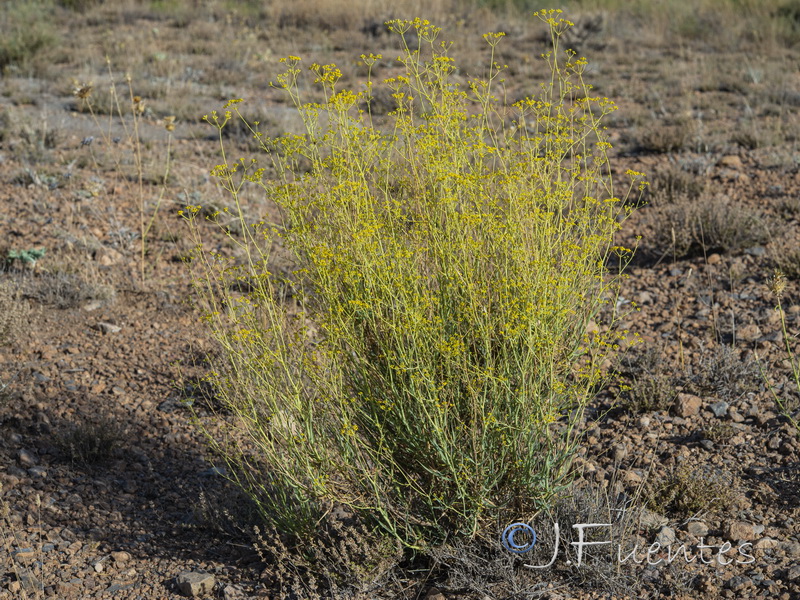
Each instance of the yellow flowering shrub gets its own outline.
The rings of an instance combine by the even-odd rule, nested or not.
[[[553,77],[535,94],[510,106],[504,105],[502,69],[493,59],[503,34],[486,34],[491,56],[488,77],[460,85],[452,80],[456,67],[436,28],[422,20],[390,22],[391,29],[403,38],[402,73],[381,83],[389,87],[397,107],[382,121],[370,112],[373,80],[359,92],[339,88],[340,71],[333,65],[310,65],[311,78],[325,92],[322,104],[302,102],[300,58],[289,57],[278,80],[304,120],[307,133],[267,139],[253,128],[278,176],[269,180],[255,161],[224,162],[212,170],[235,199],[245,236],[237,241],[250,259],[238,268],[197,246],[198,283],[208,306],[207,320],[227,359],[213,379],[233,415],[238,435],[212,440],[239,482],[273,524],[303,536],[331,503],[344,504],[407,545],[419,548],[451,536],[469,537],[492,531],[505,517],[531,515],[570,483],[570,464],[583,411],[601,377],[599,366],[614,346],[614,333],[586,333],[605,302],[613,309],[619,274],[606,266],[627,252],[611,245],[627,204],[614,194],[602,121],[615,107],[609,99],[594,95],[582,78],[587,61],[559,48],[558,38],[569,25],[555,10],[537,15],[552,27],[553,49],[546,56]],[[246,182],[257,183],[280,209],[285,221],[278,227],[246,222],[237,193]],[[292,251],[297,268],[288,282],[270,270],[269,251],[278,240]],[[239,113],[235,101],[208,119],[221,128]],[[234,279],[247,279],[246,293],[230,293]],[[624,195],[636,189],[638,174],[630,172]],[[287,286],[292,288],[294,309],[280,299]],[[366,55],[361,58],[371,69],[380,56]],[[193,221],[200,208],[187,206],[186,218]]]

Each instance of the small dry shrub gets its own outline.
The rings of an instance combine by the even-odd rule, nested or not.
[[[664,477],[654,477],[649,479],[643,491],[643,496],[649,509],[681,519],[687,519],[700,513],[717,510],[732,501],[735,494],[732,484],[732,478],[727,474],[686,465],[682,465],[675,468]]]
[[[122,438],[122,431],[118,424],[107,418],[104,418],[96,422],[85,422],[68,426],[65,430],[56,436],[56,444],[62,454],[74,464],[85,466],[101,463],[111,458],[114,452],[119,445]]]
[[[703,429],[701,433],[703,439],[706,439],[716,443],[723,443],[729,440],[734,435],[736,430],[734,428],[730,423],[722,421],[715,421]]]
[[[672,405],[677,394],[675,378],[670,374],[668,367],[664,362],[662,353],[652,348],[649,348],[643,352],[636,354],[629,353],[622,358],[621,363],[622,374],[629,383],[621,386],[618,401],[628,410],[635,413],[644,412],[666,410]]]
[[[690,257],[712,252],[737,252],[749,247],[765,243],[769,240],[769,230],[762,215],[746,206],[735,205],[726,196],[716,196],[711,198],[701,198],[694,202],[685,201],[661,207],[649,213],[649,220],[654,233],[651,243],[658,252],[672,253],[676,259]]]
[[[301,547],[293,548],[288,545],[284,536],[274,530],[254,529],[256,537],[255,548],[268,570],[265,574],[271,589],[279,593],[280,597],[290,597],[316,599],[368,599],[380,597],[396,597],[400,590],[388,591],[393,573],[403,559],[404,553],[399,543],[382,536],[376,536],[352,515],[334,509],[318,527],[315,538]]]
[[[794,280],[800,280],[800,248],[787,244],[782,244],[781,247],[774,249],[770,256],[774,267],[778,269],[788,278]]]
[[[684,202],[694,202],[703,195],[707,188],[707,179],[690,171],[683,167],[673,163],[669,164],[656,169],[650,177],[645,200],[649,205],[657,207]]]
[[[75,308],[91,301],[99,301],[105,304],[113,303],[117,292],[111,284],[102,282],[103,278],[97,266],[88,254],[74,250],[66,250],[49,255],[45,260],[38,261],[37,268],[24,281],[22,285],[25,296],[42,304],[62,309]]]
[[[663,154],[684,150],[690,143],[693,137],[693,130],[690,122],[686,121],[679,121],[673,124],[655,125],[649,126],[640,136],[638,142],[639,150],[643,152]]]
[[[697,366],[688,377],[687,385],[692,392],[699,395],[715,394],[722,398],[735,400],[747,393],[758,391],[759,373],[757,365],[750,357],[742,360],[738,351],[733,347],[726,345],[720,345],[714,350],[704,354]]]
[[[76,308],[90,301],[96,300],[106,303],[110,303],[114,300],[116,293],[113,286],[88,280],[76,273],[60,272],[44,273],[28,280],[25,290],[26,296],[33,299],[42,304],[54,306],[60,309]]]
[[[646,548],[646,542],[638,537],[641,510],[634,506],[631,498],[622,493],[577,486],[571,493],[560,498],[549,511],[541,513],[528,522],[536,531],[536,543],[529,552],[515,555],[505,549],[497,539],[454,540],[430,551],[432,575],[440,574],[445,583],[436,583],[440,590],[470,597],[511,598],[536,597],[535,592],[545,589],[549,584],[569,586],[573,589],[598,590],[613,597],[641,597],[646,593],[639,569],[620,568],[617,558],[618,547],[628,551],[635,544]],[[584,528],[584,542],[613,542],[583,553],[581,568],[567,566],[567,556],[574,560],[574,543],[578,544],[578,533],[573,524],[596,524],[609,523],[611,527]],[[557,542],[559,548],[558,555],[552,566],[544,569],[529,569],[523,565],[546,565],[551,562]],[[520,535],[515,541],[522,546],[527,542]],[[507,524],[498,524],[498,538]],[[558,541],[554,524],[558,524]]]

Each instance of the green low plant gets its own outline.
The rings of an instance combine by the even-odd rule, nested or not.
[[[586,61],[559,47],[559,38],[571,25],[552,10],[537,14],[552,29],[553,49],[544,56],[552,73],[539,92],[510,106],[504,103],[503,68],[493,59],[503,33],[485,34],[491,54],[487,76],[459,85],[449,44],[437,41],[439,29],[420,19],[388,23],[401,40],[400,74],[385,80],[397,107],[383,121],[371,113],[372,71],[381,56],[362,55],[371,72],[364,91],[339,90],[336,66],[311,64],[310,71],[325,97],[322,103],[302,102],[300,58],[283,58],[286,70],[277,80],[302,116],[307,133],[268,139],[250,123],[270,162],[262,169],[256,160],[228,160],[221,132],[238,113],[238,99],[207,119],[219,128],[223,162],[212,171],[231,195],[243,235],[233,239],[239,259],[203,248],[198,205],[182,211],[196,236],[195,283],[210,328],[226,359],[209,375],[232,418],[229,432],[208,435],[235,481],[254,499],[266,521],[280,530],[307,536],[332,504],[344,505],[411,548],[423,548],[451,537],[495,536],[499,522],[543,510],[572,480],[571,458],[579,438],[583,411],[603,376],[599,367],[616,345],[618,331],[588,326],[603,313],[613,326],[619,264],[631,255],[612,241],[631,205],[624,200],[641,183],[633,171],[623,199],[614,194],[603,118],[616,108],[609,99],[595,96],[583,77]],[[258,184],[281,211],[283,223],[247,222],[239,191],[247,184]],[[287,278],[270,265],[270,251],[276,243],[292,251],[296,269]]]
[[[18,263],[23,265],[34,266],[39,259],[43,258],[46,252],[45,248],[33,248],[28,250],[14,249],[9,249],[5,258],[6,265],[10,267],[16,263]]]

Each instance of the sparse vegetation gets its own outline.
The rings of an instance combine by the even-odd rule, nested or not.
[[[730,199],[723,196],[701,197],[693,202],[685,200],[653,209],[649,214],[649,222],[654,234],[650,243],[656,251],[670,256],[675,259],[706,255],[716,252],[724,252],[735,253],[754,246],[765,243],[769,240],[769,231],[762,214],[746,206],[736,206]]]
[[[667,514],[679,519],[688,519],[697,515],[712,512],[728,505],[734,496],[733,483],[729,475],[709,470],[700,471],[687,465],[674,467],[664,478],[654,478],[649,481],[643,495],[648,507],[662,514]]]
[[[622,374],[627,382],[621,386],[618,401],[624,408],[634,413],[641,412],[668,410],[673,403],[677,395],[677,382],[675,376],[671,374],[672,370],[666,363],[661,352],[652,347],[638,353],[630,353],[622,356],[621,367]]]
[[[4,72],[13,67],[20,71],[30,67],[35,56],[41,51],[55,44],[58,38],[51,22],[46,16],[49,11],[50,3],[45,0],[7,0],[0,9],[0,72]]]
[[[69,425],[60,433],[56,437],[56,442],[60,451],[71,463],[81,466],[91,466],[109,460],[120,445],[122,438],[122,431],[118,424],[107,417],[94,422],[86,422]]]

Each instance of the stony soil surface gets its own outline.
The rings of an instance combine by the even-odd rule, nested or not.
[[[0,351],[0,522],[0,598],[258,598],[280,597],[270,585],[274,565],[263,564],[246,534],[235,530],[212,500],[233,493],[214,467],[184,401],[203,407],[209,395],[200,379],[213,352],[193,307],[185,257],[192,244],[176,209],[189,202],[224,206],[225,198],[206,174],[218,160],[213,131],[196,119],[230,95],[253,95],[252,111],[267,114],[275,133],[297,127],[266,83],[282,51],[295,49],[339,61],[376,48],[391,56],[389,38],[355,27],[269,29],[273,46],[254,36],[260,55],[222,66],[224,41],[258,34],[259,23],[210,30],[202,16],[175,23],[120,9],[97,18],[70,16],[86,47],[112,38],[144,54],[138,72],[155,99],[141,122],[147,191],[142,195],[132,171],[135,148],[118,122],[102,115],[97,123],[71,94],[71,81],[92,78],[100,91],[105,67],[97,52],[31,74],[8,70],[2,80],[0,156],[1,250],[47,248],[34,268],[9,261],[0,277],[22,293],[15,305],[29,308],[13,338]],[[787,47],[736,50],[704,41],[680,42],[655,34],[632,43],[633,32],[608,25],[585,43],[597,89],[620,102],[609,132],[618,149],[617,169],[645,171],[652,181],[649,202],[626,223],[620,242],[639,245],[619,302],[628,328],[642,339],[616,367],[622,375],[598,395],[578,461],[585,484],[611,498],[649,507],[652,523],[634,529],[625,543],[708,545],[710,558],[726,543],[731,550],[713,563],[675,561],[670,568],[627,564],[628,579],[607,576],[605,584],[580,578],[564,564],[536,584],[542,598],[621,597],[625,594],[701,598],[800,598],[800,438],[765,386],[755,357],[779,396],[796,411],[799,394],[787,368],[779,315],[769,288],[770,271],[778,264],[791,276],[783,297],[789,336],[800,334],[800,253],[800,156],[798,152],[799,52]],[[542,74],[531,58],[543,50],[535,27],[504,18],[488,25],[507,26],[511,40],[503,60],[516,67],[514,94],[526,95],[526,84]],[[372,594],[434,599],[483,597],[443,576],[432,582],[408,573],[399,585]],[[172,170],[150,238],[144,280],[140,272],[140,206],[150,216],[159,197],[168,135],[160,119],[184,110],[171,141]],[[203,31],[220,32],[206,64],[229,72],[226,83],[215,86],[202,76],[189,43]],[[246,136],[232,135],[228,140],[248,152]],[[204,232],[222,248],[225,240],[208,227]],[[252,213],[269,211],[253,194]],[[482,595],[505,597],[499,585]],[[351,66],[345,76],[358,80],[358,67]]]

